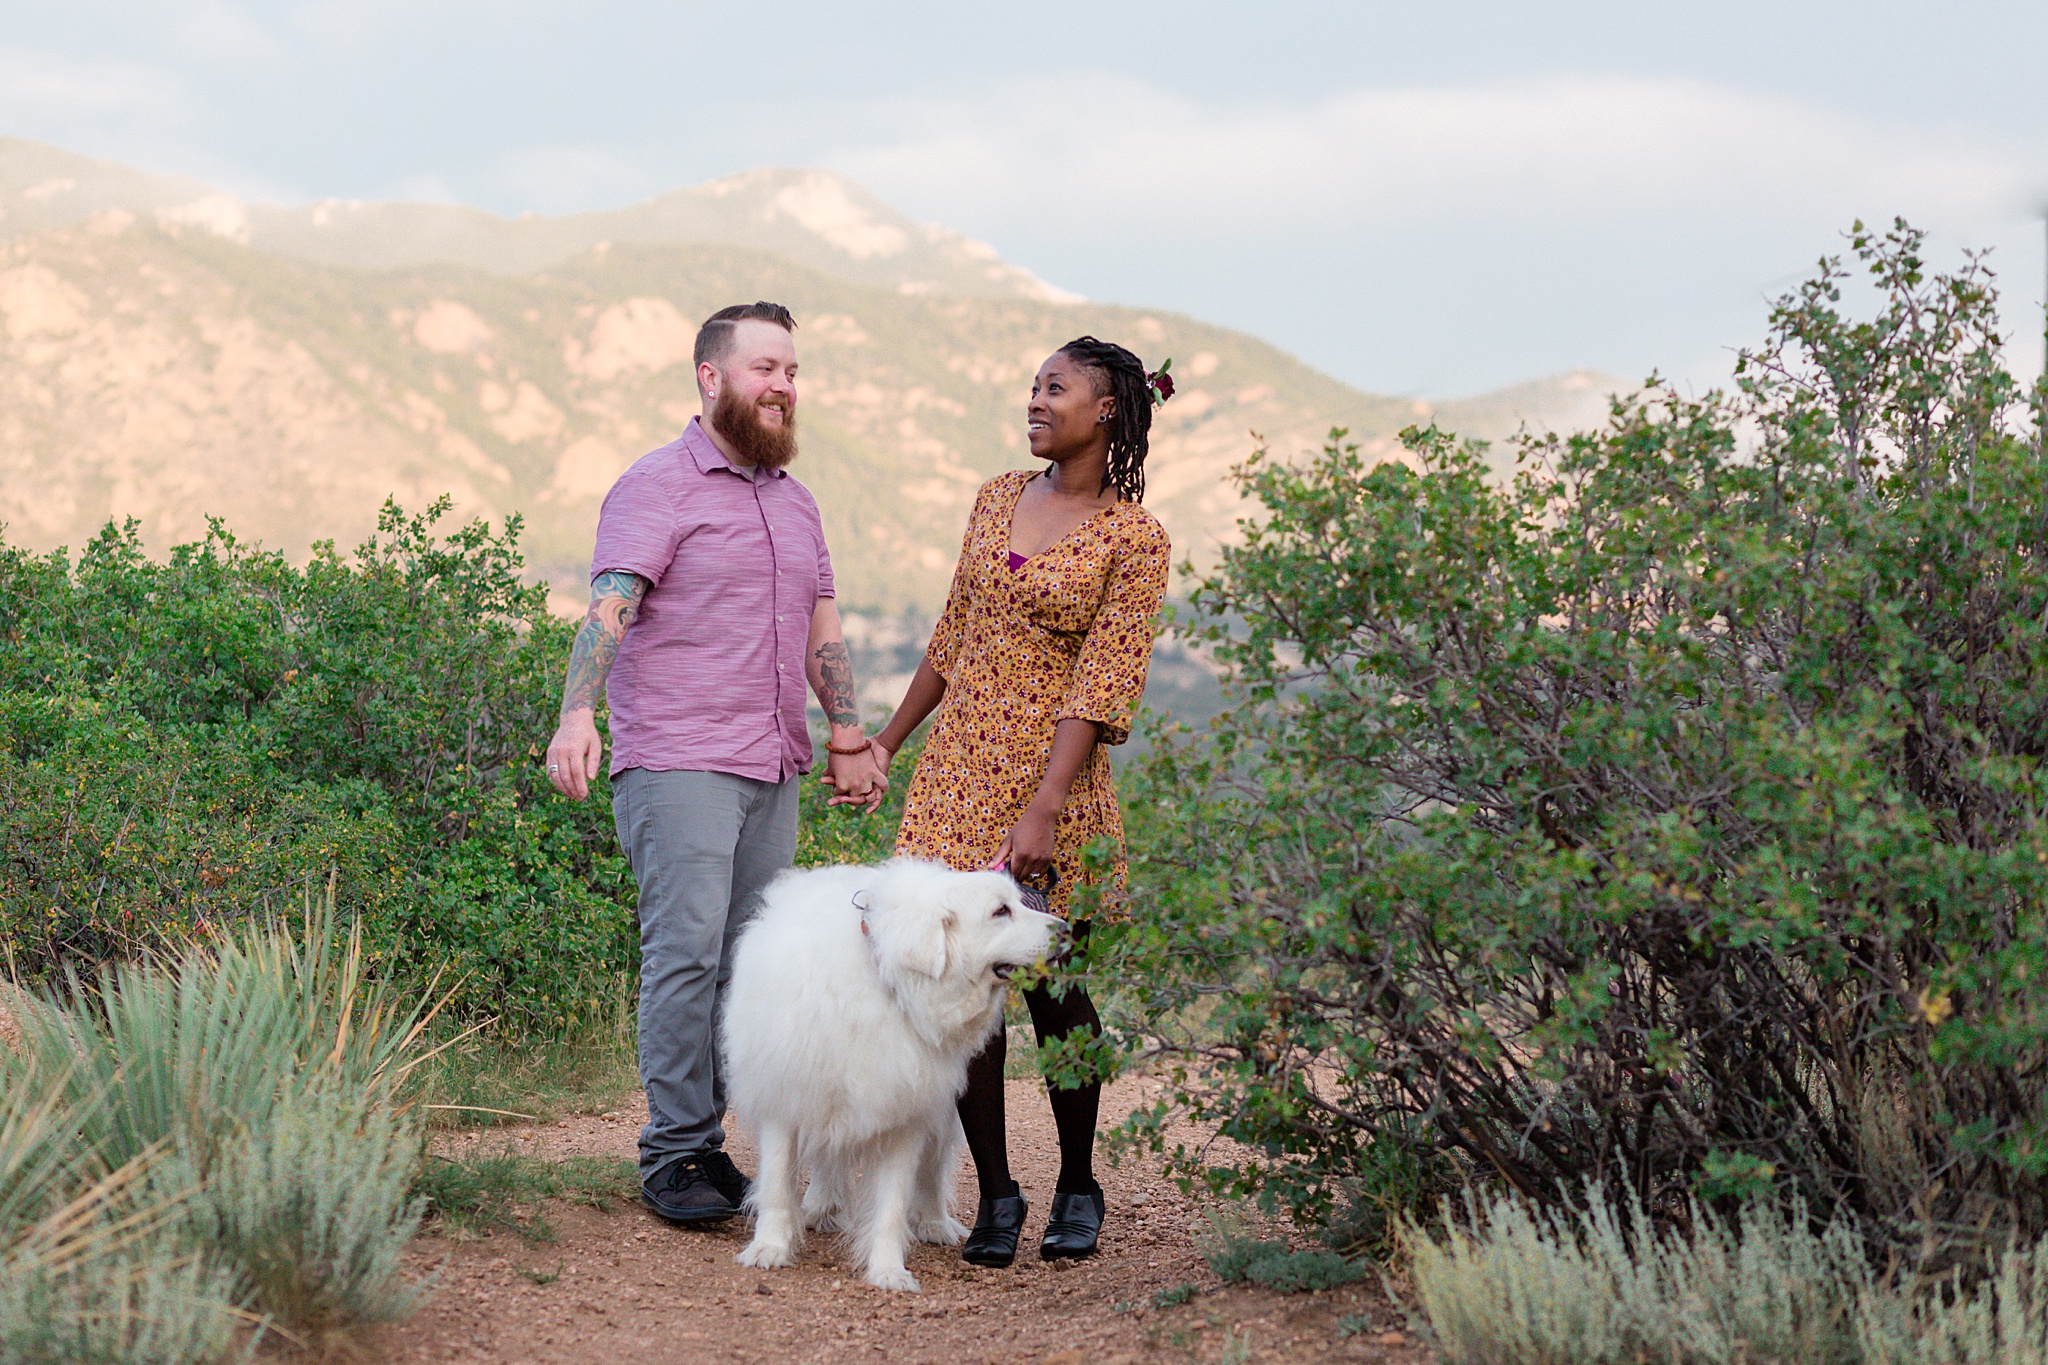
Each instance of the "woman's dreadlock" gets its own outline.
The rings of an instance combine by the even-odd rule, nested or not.
[[[1154,403],[1149,377],[1140,359],[1124,347],[1084,335],[1059,348],[1059,353],[1069,356],[1075,363],[1097,373],[1096,392],[1112,397],[1114,406],[1108,421],[1109,445],[1103,490],[1114,485],[1124,499],[1141,503],[1144,491],[1144,467]]]

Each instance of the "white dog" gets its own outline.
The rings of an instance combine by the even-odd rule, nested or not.
[[[884,1289],[919,1290],[903,1259],[909,1238],[951,1246],[968,1232],[952,1215],[952,1183],[963,1143],[955,1108],[970,1062],[999,1023],[1010,973],[1048,954],[1062,922],[1025,906],[1011,878],[996,872],[959,873],[934,863],[897,859],[875,867],[841,867],[786,873],[767,888],[762,907],[737,941],[721,1036],[731,1099],[758,1137],[761,1169],[748,1202],[755,1233],[737,1260],[760,1269],[790,1265],[805,1228],[848,1232],[868,1282]],[[798,1180],[806,1167],[811,1181],[798,1209]]]

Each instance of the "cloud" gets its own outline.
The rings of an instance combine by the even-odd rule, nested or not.
[[[147,118],[178,119],[190,115],[193,105],[181,83],[152,67],[118,60],[77,60],[33,48],[0,44],[0,123],[10,127],[72,126],[134,121]]]
[[[1044,277],[1095,296],[1146,300],[1254,329],[1355,381],[1385,388],[1470,388],[1581,364],[1716,372],[1725,348],[1760,336],[1764,296],[1835,250],[1852,218],[1883,222],[1900,213],[1955,244],[2011,243],[2035,207],[2048,147],[1994,144],[1960,133],[1881,124],[1794,99],[1695,80],[1576,76],[1452,86],[1356,89],[1302,101],[1197,100],[1123,77],[1097,74],[996,86],[980,96],[899,109],[888,135],[842,144],[826,162],[910,210],[986,238]]]
[[[1067,210],[1124,221],[1193,214],[1217,230],[1401,223],[1490,207],[1523,216],[1585,218],[1622,204],[1663,211],[1819,204],[1865,196],[1917,207],[2019,205],[2029,176],[2017,157],[1956,137],[1871,125],[1815,105],[1691,80],[1560,78],[1470,87],[1356,90],[1297,105],[1204,104],[1126,79],[1094,76],[1013,86],[986,100],[931,107],[917,119],[924,131],[830,156],[833,166],[889,193],[986,201],[1015,214]]]

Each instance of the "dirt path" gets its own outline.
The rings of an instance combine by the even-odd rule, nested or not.
[[[439,1287],[419,1313],[364,1343],[368,1358],[403,1365],[450,1361],[582,1365],[877,1361],[967,1365],[995,1362],[1092,1365],[1096,1362],[1359,1361],[1428,1365],[1433,1357],[1406,1338],[1402,1316],[1373,1284],[1298,1296],[1220,1284],[1195,1249],[1200,1209],[1140,1160],[1099,1170],[1110,1208],[1099,1256],[1067,1268],[1049,1268],[1035,1258],[1057,1159],[1049,1110],[1035,1081],[1009,1083],[1012,1162],[1032,1207],[1017,1265],[1004,1271],[970,1268],[949,1248],[918,1247],[909,1261],[925,1292],[893,1295],[864,1285],[832,1239],[809,1241],[796,1267],[771,1273],[745,1269],[732,1260],[749,1235],[742,1219],[707,1232],[673,1229],[635,1206],[604,1212],[561,1205],[548,1211],[561,1240],[533,1246],[506,1232],[474,1243],[423,1236],[412,1252],[416,1272],[440,1271]],[[513,1134],[521,1146],[549,1158],[581,1153],[634,1156],[638,1096],[611,1121],[591,1115]],[[1153,1081],[1125,1077],[1105,1092],[1102,1121],[1112,1124],[1148,1094]],[[1187,1284],[1201,1291],[1184,1304],[1155,1307],[1153,1295]],[[730,1146],[745,1169],[754,1169],[752,1145],[742,1133]],[[960,1200],[971,1222],[974,1186],[963,1170]],[[494,1148],[506,1140],[502,1133],[454,1140]],[[1369,1325],[1340,1337],[1339,1321],[1359,1318]]]

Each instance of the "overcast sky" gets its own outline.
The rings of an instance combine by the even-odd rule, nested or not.
[[[838,4],[584,0],[6,0],[0,11],[0,131],[209,180],[252,198],[447,198],[507,213],[610,207],[761,164],[818,165],[849,173],[908,213],[976,235],[1055,284],[1104,300],[1170,308],[1256,332],[1342,379],[1378,392],[1451,396],[1584,365],[1636,378],[1655,368],[1704,383],[1725,371],[1729,349],[1760,337],[1768,298],[1794,284],[1852,221],[1906,215],[1932,230],[1944,260],[1966,246],[1995,248],[2018,367],[2038,370],[2044,266],[2040,212],[2048,197],[2048,5],[2039,0],[1719,0],[1715,3],[1336,3]]]

